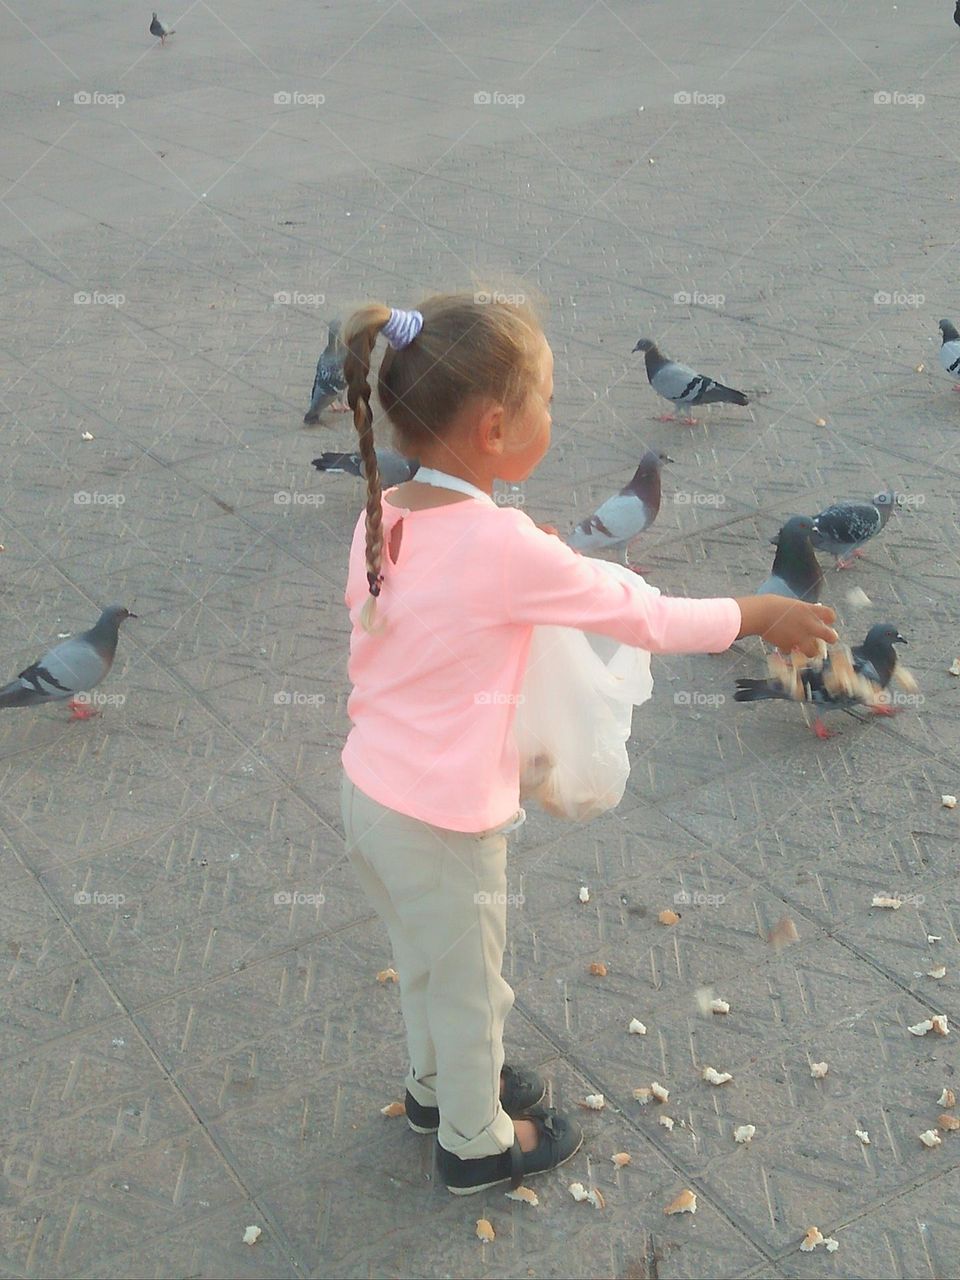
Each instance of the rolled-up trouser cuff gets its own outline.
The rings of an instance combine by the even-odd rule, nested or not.
[[[449,1125],[444,1123],[442,1115],[438,1138],[441,1146],[461,1159],[471,1159],[500,1154],[510,1149],[515,1141],[515,1128],[511,1118],[498,1103],[497,1112],[490,1124],[471,1139],[466,1140]]]

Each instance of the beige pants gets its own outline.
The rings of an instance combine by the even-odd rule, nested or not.
[[[506,837],[501,830],[468,835],[434,827],[380,805],[343,777],[342,806],[348,855],[364,890],[388,929],[399,979],[401,1004],[407,1035],[410,1069],[405,1086],[419,1104],[440,1109],[439,1141],[444,1148],[465,1159],[500,1153],[513,1145],[515,1128],[499,1101],[503,1025],[515,996],[501,974],[506,928]]]

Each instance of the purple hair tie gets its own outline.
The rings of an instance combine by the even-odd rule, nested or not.
[[[419,334],[423,325],[423,316],[419,311],[413,310],[392,309],[388,322],[383,326],[382,331],[390,346],[397,350],[407,347]]]

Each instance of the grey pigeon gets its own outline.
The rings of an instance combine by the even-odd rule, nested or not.
[[[630,543],[654,523],[661,505],[661,469],[664,462],[672,462],[668,455],[649,450],[642,457],[633,478],[615,495],[607,499],[594,514],[578,524],[567,539],[568,545],[573,549],[591,554],[602,551],[615,550],[621,554],[622,562],[628,566],[627,550]]]
[[[851,568],[854,559],[862,554],[862,545],[881,531],[898,503],[897,495],[890,490],[874,494],[871,502],[844,501],[831,505],[814,517],[810,539],[814,548],[831,553],[835,556],[837,570]]]
[[[106,608],[92,628],[55,646],[40,659],[20,672],[18,677],[0,690],[0,708],[26,707],[69,698],[74,719],[85,719],[96,713],[88,705],[78,702],[77,695],[90,691],[104,679],[111,669],[117,649],[119,626],[125,619],[137,616],[123,606],[113,605]]]
[[[859,682],[847,680],[839,670],[842,660],[830,655],[826,660],[814,660],[796,670],[796,684],[793,690],[780,679],[738,679],[734,700],[738,702],[749,702],[772,699],[795,700],[814,705],[818,710],[846,708],[865,704],[863,693],[878,692],[887,688],[899,661],[893,644],[908,642],[891,623],[879,623],[871,627],[863,643],[849,653],[853,673],[867,682],[860,694],[854,686]],[[822,739],[832,736],[818,717],[812,730]],[[870,703],[870,710],[876,714],[892,714],[892,709]]]
[[[940,365],[948,372],[960,378],[960,333],[951,321],[945,319],[938,322],[942,338],[942,343],[939,353]],[[956,384],[953,389],[960,392],[960,384]],[[958,0],[958,9],[960,9],[960,0]]]
[[[175,33],[175,29],[167,27],[165,23],[159,19],[156,12],[153,12],[152,19],[149,30],[152,35],[159,38],[163,46],[166,37]]]
[[[960,28],[960,0],[957,0],[957,4],[954,13],[954,20],[956,24]]]
[[[420,466],[418,459],[411,459],[390,449],[376,449],[378,467],[383,487],[388,488],[398,485],[413,478]],[[314,459],[312,464],[318,471],[349,474],[361,478],[365,477],[361,455],[357,453],[345,453],[327,452]]]
[[[664,356],[651,339],[640,339],[633,349],[633,353],[641,351],[645,353],[645,362],[648,379],[655,392],[679,408],[689,408],[696,405],[721,402],[746,406],[749,402],[747,396]],[[664,415],[658,420],[682,422],[686,425],[696,425],[696,420],[688,416],[685,420],[673,415]]]
[[[315,425],[319,420],[319,415],[330,406],[334,412],[346,411],[349,407],[343,403],[332,403],[347,389],[343,366],[345,353],[340,341],[341,323],[337,320],[330,320],[328,331],[328,343],[318,360],[309,408],[303,419],[305,425]]]
[[[810,540],[814,522],[807,517],[792,515],[781,528],[776,538],[771,540],[777,548],[770,576],[758,587],[755,594],[773,594],[815,603],[819,600],[823,585],[823,576]]]

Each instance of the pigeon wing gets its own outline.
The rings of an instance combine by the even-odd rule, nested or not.
[[[881,518],[878,509],[873,504],[849,502],[836,504],[826,509],[816,517],[816,529],[830,541],[851,546],[856,546],[874,536],[881,529]]]
[[[666,361],[656,372],[650,380],[655,391],[668,400],[683,403],[693,403],[711,381],[687,366],[673,361]]]
[[[62,699],[91,689],[103,679],[112,664],[81,638],[75,638],[64,642],[48,652],[44,657],[20,673],[20,679],[45,697],[52,699]]]
[[[954,374],[960,374],[960,340],[955,339],[942,344],[939,354],[939,359],[942,366],[947,372]]]

